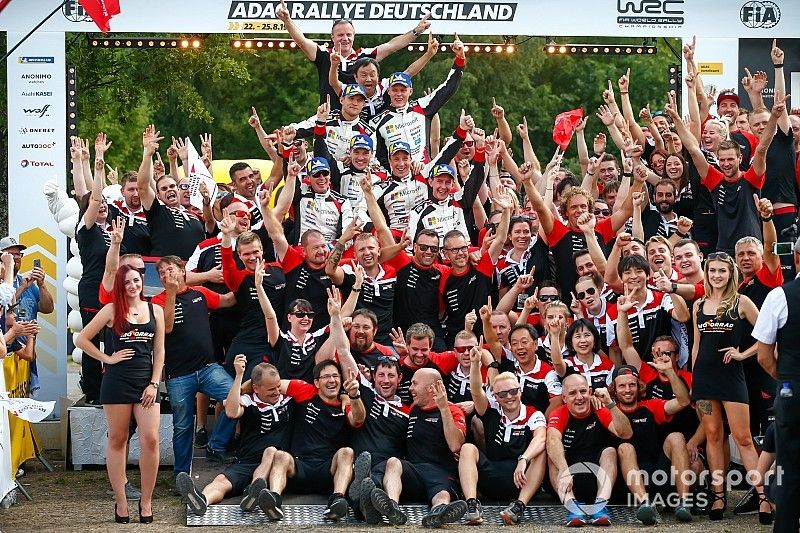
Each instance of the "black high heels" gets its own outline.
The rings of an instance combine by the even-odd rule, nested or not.
[[[130,517],[128,516],[120,516],[117,511],[117,506],[115,502],[114,512],[115,518],[115,522],[118,523],[122,524],[126,524],[130,522]]]
[[[727,506],[727,496],[725,491],[720,492],[711,492],[711,500],[708,505],[708,514],[709,520],[716,521],[722,520]],[[718,501],[721,501],[723,505],[721,508],[716,509],[712,508],[714,503]]]
[[[771,525],[773,522],[773,515],[771,505],[768,498],[764,492],[758,494],[759,511],[758,514],[759,523],[762,525]],[[762,503],[766,503],[770,504],[770,512],[764,512],[760,511],[760,507]]]
[[[153,514],[146,516],[142,514],[142,508],[141,501],[139,501],[139,511],[140,523],[152,523],[153,521]]]

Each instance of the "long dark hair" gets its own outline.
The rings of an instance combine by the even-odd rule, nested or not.
[[[129,309],[125,288],[125,278],[128,272],[135,270],[141,279],[141,273],[136,269],[129,265],[123,265],[118,268],[115,277],[112,292],[112,302],[114,303],[113,330],[115,334],[121,335],[129,329],[127,317]],[[142,293],[140,292],[140,299],[144,300]]]

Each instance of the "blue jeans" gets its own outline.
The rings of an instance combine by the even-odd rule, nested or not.
[[[192,373],[167,380],[166,384],[173,414],[173,436],[174,474],[190,471],[193,452],[192,440],[194,427],[195,399],[197,393],[201,392],[220,402],[226,398],[234,380],[218,363],[212,363]],[[236,421],[228,418],[223,410],[218,418],[208,445],[213,451],[224,451],[234,436]]]

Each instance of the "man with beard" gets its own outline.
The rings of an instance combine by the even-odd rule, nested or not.
[[[251,168],[249,164],[242,162],[237,162],[230,167],[229,172],[234,198],[244,204],[246,211],[250,213],[250,219],[251,225],[257,225],[261,220],[261,214],[259,210],[258,200],[256,197],[257,190],[261,183],[259,174]]]
[[[458,366],[457,354],[453,351],[437,352],[432,350],[435,336],[433,330],[425,324],[417,323],[411,325],[407,330],[404,338],[401,330],[395,328],[392,333],[393,346],[400,358],[401,379],[397,391],[404,403],[411,403],[412,399],[410,387],[414,374],[419,368],[429,368],[437,370],[442,376],[446,376]]]
[[[666,178],[661,180],[656,184],[654,194],[655,206],[645,206],[642,210],[642,222],[644,233],[644,241],[657,234],[670,239],[687,238],[688,234],[681,231],[682,230],[680,217],[675,213],[674,208],[676,201],[676,189],[673,181]]]
[[[153,155],[158,148],[158,142],[163,139],[152,124],[144,131],[142,140],[144,148],[142,161],[137,176],[137,187],[150,229],[152,247],[150,252],[153,256],[178,255],[184,261],[190,257],[197,244],[204,240],[205,234],[202,222],[190,214],[181,204],[177,179],[168,175],[162,176],[156,184],[156,194],[151,187],[153,176]]]
[[[351,354],[358,365],[362,365],[368,370],[373,369],[382,358],[387,357],[397,358],[397,354],[388,346],[375,342],[375,335],[377,331],[378,319],[374,312],[365,308],[354,310],[348,334]]]
[[[150,232],[139,194],[137,182],[137,173],[132,171],[124,174],[121,180],[121,192],[122,196],[108,205],[109,211],[109,220],[117,220],[121,217],[124,218],[127,228],[124,233],[122,248],[128,253],[137,253],[145,256],[150,255]]]

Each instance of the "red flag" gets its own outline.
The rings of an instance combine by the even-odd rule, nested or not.
[[[0,11],[1,11],[7,6],[10,1],[11,0],[0,0]]]
[[[96,24],[102,32],[107,33],[110,31],[110,27],[109,22],[112,17],[120,13],[120,7],[119,0],[79,0],[79,3]]]
[[[576,128],[583,119],[583,110],[579,108],[573,110],[560,113],[555,119],[553,134],[553,140],[564,152],[570,143]]]

